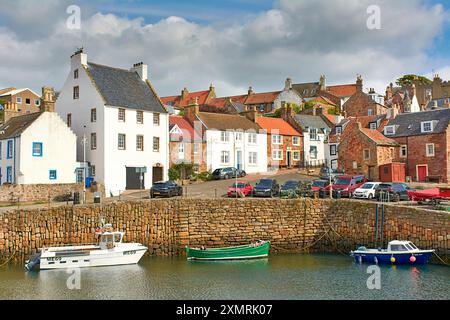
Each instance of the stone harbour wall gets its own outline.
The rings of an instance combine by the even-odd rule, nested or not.
[[[184,247],[188,245],[195,246],[204,245],[208,247],[244,244],[261,239],[272,241],[271,252],[341,252],[346,254],[360,245],[375,246],[376,225],[375,218],[376,203],[345,200],[300,199],[296,200],[262,199],[246,199],[242,200],[226,199],[162,199],[137,202],[119,202],[101,205],[77,206],[67,206],[36,210],[23,210],[0,213],[0,262],[8,259],[23,260],[43,246],[54,246],[70,244],[82,244],[95,242],[94,231],[102,219],[107,223],[112,223],[114,228],[125,232],[125,241],[142,243],[149,247],[149,255],[170,256],[184,254]],[[435,248],[441,257],[448,260],[450,239],[450,215],[446,213],[389,205],[385,205],[384,244],[390,240],[397,239],[411,240],[420,248]]]
[[[52,201],[55,197],[60,196],[74,192],[83,192],[83,186],[80,182],[80,184],[47,184],[13,185],[4,185],[0,186],[0,202],[4,202],[17,201],[17,199],[22,202],[48,201],[49,197]]]

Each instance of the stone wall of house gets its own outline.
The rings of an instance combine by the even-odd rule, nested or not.
[[[387,113],[387,109],[380,105],[374,102],[368,95],[361,91],[358,91],[345,103],[344,108],[347,117],[361,117],[368,116],[368,110],[372,108],[372,115],[381,115]]]
[[[14,202],[18,200],[21,202],[48,201],[50,197],[52,201],[55,197],[65,195],[69,193],[76,192],[83,192],[83,184],[32,184],[30,185],[4,185],[0,186],[0,202],[8,202],[12,201]]]
[[[148,200],[140,202],[122,202],[112,203],[101,206],[68,206],[37,210],[4,212],[0,213],[0,262],[12,257],[16,260],[22,261],[43,246],[90,243],[94,242],[94,231],[102,219],[107,223],[112,223],[114,228],[126,232],[125,242],[139,242],[148,246],[150,255],[166,256],[183,254],[185,245],[196,246],[205,245],[211,247],[244,244],[261,239],[270,240],[272,252],[287,252],[298,253],[312,251],[346,253],[360,245],[375,246],[376,204],[349,200],[329,200],[309,199],[287,200],[270,199],[266,200],[258,199],[235,200],[231,199],[212,200],[200,199],[174,199],[170,200]],[[424,248],[435,248],[442,257],[448,260],[450,239],[450,221],[448,213],[443,213],[404,207],[386,205],[384,220],[384,242],[395,239],[405,239],[414,241],[417,246]]]

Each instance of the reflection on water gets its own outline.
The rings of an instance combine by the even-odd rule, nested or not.
[[[0,269],[0,299],[258,299],[442,299],[450,299],[449,283],[450,277],[450,268],[432,265],[412,267],[406,266],[381,266],[381,290],[368,290],[366,283],[368,278],[367,265],[354,264],[350,257],[331,255],[273,255],[268,259],[240,261],[220,261],[216,262],[196,261],[189,262],[182,258],[144,258],[138,265],[81,269],[81,290],[69,290],[66,283],[71,275],[64,270],[53,270],[27,273],[19,266],[10,266]]]

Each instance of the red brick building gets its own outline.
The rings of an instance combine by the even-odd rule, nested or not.
[[[351,120],[342,134],[338,148],[339,160],[339,168],[344,170],[348,174],[364,174],[370,180],[379,181],[379,166],[392,163],[396,161],[399,147],[398,143],[392,139],[386,137],[378,131],[362,127],[361,123],[357,121]]]
[[[5,114],[5,122],[12,117],[17,116],[33,113],[39,112],[40,110],[41,97],[36,93],[30,89],[26,88],[22,89],[10,88],[0,89],[0,101],[2,101],[4,105],[4,109],[8,111]],[[8,107],[5,106],[8,105]]]
[[[267,144],[268,146],[267,151],[268,167],[272,168],[279,167],[286,167],[288,168],[298,166],[303,160],[303,135],[292,127],[291,125],[282,119],[278,118],[261,117],[257,117],[256,122],[261,128],[267,132]]]
[[[388,122],[384,129],[384,135],[394,140],[400,145],[398,154],[400,161],[406,164],[406,173],[412,180],[421,182],[432,181],[450,183],[450,130],[449,126],[450,118],[450,109],[443,109],[441,110],[427,111],[414,113],[400,114]]]
[[[161,100],[163,104],[169,107],[180,111],[194,103],[196,103],[202,106],[208,104],[212,99],[216,98],[215,89],[211,83],[209,90],[194,92],[190,92],[186,87],[182,90],[180,95],[174,96],[161,97]]]

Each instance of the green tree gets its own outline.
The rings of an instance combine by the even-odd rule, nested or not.
[[[313,108],[315,105],[315,103],[313,101],[309,100],[310,101],[305,101],[304,105],[303,106],[305,110]]]
[[[432,81],[431,80],[427,78],[422,76],[418,76],[413,74],[409,74],[403,76],[398,79],[397,78],[396,84],[399,86],[411,86],[413,82],[413,80],[418,79],[422,85],[428,85],[432,84]]]

